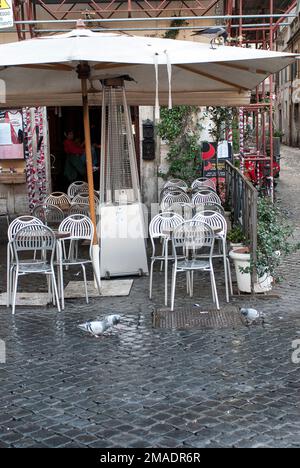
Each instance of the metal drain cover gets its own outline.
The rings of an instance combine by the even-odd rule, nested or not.
[[[242,327],[246,325],[237,307],[226,307],[219,311],[206,309],[202,310],[198,307],[191,305],[183,307],[177,309],[173,312],[168,309],[158,309],[152,313],[152,323],[154,328],[185,329],[197,328],[210,329],[235,328]]]

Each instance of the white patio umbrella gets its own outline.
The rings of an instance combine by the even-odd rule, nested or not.
[[[295,60],[296,55],[252,49],[220,46],[213,51],[209,45],[193,42],[132,36],[108,33],[94,33],[82,27],[65,34],[0,45],[0,78],[6,82],[6,106],[73,105],[83,104],[87,170],[90,196],[90,208],[92,221],[96,227],[93,185],[92,162],[88,107],[88,93],[91,104],[101,104],[101,79],[124,75],[131,79],[126,85],[128,105],[163,105],[180,104],[207,105],[226,105],[235,106],[249,104],[251,90],[270,75],[284,68]],[[98,244],[95,234],[94,245],[97,250]],[[88,79],[92,89],[88,92]]]
[[[0,78],[6,81],[6,102],[7,106],[48,105],[81,105],[81,87],[76,71],[77,66],[83,62],[89,64],[91,68],[89,78],[92,82],[92,89],[89,98],[90,104],[99,104],[100,79],[114,76],[127,75],[134,80],[127,83],[126,88],[127,101],[131,105],[154,105],[156,92],[158,92],[160,105],[168,105],[171,86],[173,104],[218,105],[244,105],[249,103],[249,91],[270,75],[280,70],[295,60],[295,55],[247,48],[221,46],[212,51],[209,45],[197,42],[130,36],[112,33],[96,33],[83,28],[63,34],[0,45]]]

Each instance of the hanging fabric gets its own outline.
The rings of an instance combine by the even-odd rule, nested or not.
[[[35,115],[35,124],[36,146],[35,144],[36,152],[36,165],[37,173],[36,171],[37,178],[38,194],[38,198],[41,203],[46,195],[46,172],[45,167],[44,146],[43,123],[43,107],[38,107],[34,109]]]
[[[158,78],[159,80],[158,71],[158,53],[155,53],[154,57],[155,75],[156,82],[155,95],[155,119],[157,122],[160,118],[159,96],[159,87]]]
[[[171,110],[172,108],[172,66],[169,59],[168,53],[169,52],[165,51],[167,67],[168,81],[168,109]]]
[[[26,177],[28,193],[29,203],[29,208],[31,213],[37,201],[35,195],[35,171],[33,155],[32,129],[31,120],[31,113],[30,108],[27,107],[22,109],[23,116],[24,134],[25,157],[26,167]]]

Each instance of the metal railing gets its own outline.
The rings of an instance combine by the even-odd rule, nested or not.
[[[252,257],[253,263],[256,264],[257,256],[257,213],[258,191],[246,177],[242,173],[239,169],[234,166],[227,160],[225,165],[226,181],[226,202],[231,208],[232,216],[234,225],[240,225],[247,240]],[[254,285],[256,274],[255,269],[252,273],[252,286]]]

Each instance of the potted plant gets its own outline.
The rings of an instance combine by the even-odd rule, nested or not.
[[[236,250],[238,248],[244,247],[246,239],[241,226],[239,225],[234,225],[227,235],[227,238],[230,243],[230,247],[232,250]]]
[[[254,286],[254,291],[258,293],[261,292],[266,292],[272,289],[273,282],[279,279],[278,268],[284,256],[294,251],[299,248],[299,244],[293,245],[289,240],[292,234],[292,228],[286,222],[278,205],[272,203],[269,198],[259,198],[258,203],[257,234],[257,247],[256,256],[257,260],[254,263],[252,254],[246,249],[248,248],[233,250],[229,254],[235,265],[239,291],[244,292],[251,292],[251,274],[254,268],[257,274],[257,280]]]

